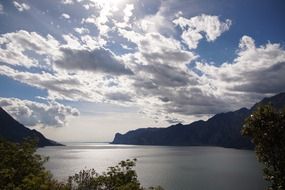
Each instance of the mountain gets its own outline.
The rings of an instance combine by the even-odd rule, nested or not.
[[[32,130],[26,127],[17,121],[12,117],[3,109],[0,106],[0,138],[1,138],[14,142],[20,142],[24,139],[29,137],[37,139],[39,148],[40,147],[47,146],[62,146],[62,144],[60,144],[54,141],[47,139],[46,137],[36,130]]]
[[[240,132],[245,119],[259,106],[270,103],[279,110],[285,106],[285,93],[281,93],[269,98],[265,98],[260,102],[256,104],[250,109],[244,108],[231,112],[217,114],[206,121],[199,120],[187,125],[179,124],[164,128],[143,128],[127,132],[126,134],[116,133],[112,144],[123,144],[146,145],[155,145],[178,146],[217,146],[229,148],[252,149],[253,145],[249,138],[243,137]]]

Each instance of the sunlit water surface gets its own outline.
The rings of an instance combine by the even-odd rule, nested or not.
[[[73,174],[83,169],[95,168],[99,172],[105,171],[107,167],[116,165],[119,161],[131,158],[138,158],[137,166],[135,167],[140,181],[144,187],[159,185],[163,186],[167,190],[260,190],[264,189],[265,185],[262,175],[260,166],[256,160],[255,155],[253,151],[230,149],[214,147],[182,147],[150,146],[114,145],[99,143],[66,143],[67,146],[61,147],[47,147],[38,149],[38,153],[45,156],[49,156],[49,160],[46,166],[52,173],[57,178],[61,180],[66,180],[68,176]]]

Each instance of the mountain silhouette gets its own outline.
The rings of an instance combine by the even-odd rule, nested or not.
[[[59,146],[63,144],[61,144],[56,142],[48,139],[43,135],[41,133],[34,129],[32,130],[26,127],[17,121],[2,108],[0,106],[0,138],[8,140],[12,142],[21,142],[25,139],[27,138],[31,138],[36,139],[38,147],[49,146]]]
[[[243,108],[235,111],[217,114],[205,121],[201,120],[193,122],[194,123],[184,125],[180,123],[166,128],[143,128],[130,131],[125,134],[116,133],[112,144],[122,144],[145,145],[154,145],[177,146],[216,146],[229,148],[250,149],[254,147],[249,138],[241,136],[241,129],[245,120],[258,106],[271,103],[274,108],[279,109],[285,107],[285,93],[281,93],[269,98],[265,98],[261,101],[255,104],[251,109]]]

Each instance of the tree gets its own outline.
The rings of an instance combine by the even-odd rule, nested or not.
[[[252,137],[252,141],[255,145],[255,150],[258,160],[263,164],[264,168],[263,170],[265,179],[270,182],[270,186],[268,190],[285,190],[285,110],[281,111],[276,110],[271,105],[267,105],[258,108],[250,117],[246,119],[245,124],[242,130],[242,135]]]
[[[40,156],[41,155],[34,154],[36,150],[36,145],[35,141],[27,140],[21,144],[13,143],[2,140],[0,140],[0,190],[34,190],[38,189],[45,190],[51,189],[56,184],[51,175],[42,165],[48,160]]]
[[[28,140],[22,143],[12,143],[4,140],[0,140],[0,189],[3,190],[143,190],[138,180],[137,174],[133,168],[136,162],[136,159],[132,160],[121,161],[117,166],[108,168],[107,171],[101,174],[97,173],[94,169],[84,170],[70,177],[67,182],[60,182],[52,178],[52,175],[45,169],[43,165],[48,159],[44,158],[37,154],[35,154],[36,148],[36,142]],[[150,190],[162,190],[162,187],[151,187]]]
[[[83,170],[73,176],[69,177],[67,185],[68,190],[143,190],[144,188],[140,186],[136,173],[133,169],[137,160],[136,159],[130,160],[129,159],[125,161],[122,161],[117,165],[113,167],[109,167],[106,172],[100,175],[94,169],[88,170]],[[150,190],[162,190],[162,187],[151,187]]]

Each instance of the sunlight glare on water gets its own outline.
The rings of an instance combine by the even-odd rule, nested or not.
[[[105,171],[109,166],[113,166],[122,160],[136,158],[138,159],[136,170],[142,185],[146,187],[159,185],[163,186],[166,190],[185,190],[189,189],[198,190],[241,190],[257,190],[264,189],[265,185],[263,180],[260,166],[256,160],[255,155],[253,151],[220,148],[216,147],[178,147],[156,146],[115,145],[100,143],[69,143],[64,147],[51,147],[41,148],[37,151],[42,155],[51,157],[46,166],[53,174],[57,179],[66,180],[68,176],[83,169],[95,168],[99,172]]]

